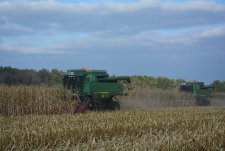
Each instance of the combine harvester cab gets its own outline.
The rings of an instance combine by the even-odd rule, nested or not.
[[[188,82],[184,83],[181,83],[180,86],[180,91],[189,92],[187,93],[192,93],[194,96],[196,100],[196,104],[202,106],[206,106],[210,105],[210,98],[214,96],[214,87],[204,85],[204,82]]]
[[[117,81],[126,80],[129,84],[130,82],[130,78],[126,76],[114,77],[109,77],[109,75],[106,70],[98,70],[78,69],[74,69],[72,70],[67,70],[67,72],[64,76],[63,80],[63,84],[65,88],[72,90],[74,96],[78,98],[77,100],[79,100],[77,108],[73,111],[76,113],[81,113],[85,111],[87,109],[92,109],[101,110],[105,109],[110,110],[116,110],[120,109],[120,104],[116,96],[121,95],[123,95],[123,85]]]

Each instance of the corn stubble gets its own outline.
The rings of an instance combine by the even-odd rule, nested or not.
[[[51,149],[56,150],[225,150],[225,108],[209,108],[187,107],[185,108],[153,109],[146,111],[141,110],[131,111],[105,112],[88,112],[85,114],[71,115],[73,114],[51,115],[35,115],[11,117],[0,116],[1,129],[0,142],[0,150],[47,150]]]

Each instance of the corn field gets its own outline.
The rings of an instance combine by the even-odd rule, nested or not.
[[[46,114],[44,115],[53,114],[72,113],[76,105],[75,101],[71,99],[73,94],[69,91],[61,87],[36,86],[5,86],[1,85],[0,88],[0,115],[9,116],[27,115],[34,114]],[[138,88],[138,87],[128,92],[129,96],[124,96],[119,98],[122,103],[122,107],[128,109],[139,108],[141,109],[155,107],[166,107],[191,106],[195,106],[195,101],[192,95],[185,93],[180,92],[173,90],[166,90],[143,88]]]
[[[195,107],[195,100],[191,95],[173,90],[162,90],[136,87],[128,91],[129,95],[120,98],[123,107],[130,110],[122,110],[114,112],[103,112],[89,111],[84,114],[72,114],[76,105],[75,101],[71,99],[72,93],[60,87],[34,86],[14,86],[10,87],[1,85],[0,88],[0,150],[72,150],[225,150],[225,108],[221,107]]]
[[[70,92],[65,90],[64,88],[58,87],[36,86],[11,86],[13,87],[5,86],[0,86],[0,115],[9,116],[23,115],[30,114],[53,114],[72,113],[75,105],[73,100],[71,100],[71,96]]]
[[[1,128],[0,137],[0,150],[225,150],[225,108],[214,108],[186,107],[184,108],[152,109],[147,111],[139,110],[111,112],[87,112],[84,114],[79,114],[75,115],[71,114],[53,115],[33,115],[10,117],[0,116],[0,123]]]

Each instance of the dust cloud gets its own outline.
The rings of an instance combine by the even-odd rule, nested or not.
[[[121,103],[121,109],[125,110],[136,109],[140,109],[145,110],[153,108],[158,108],[165,107],[165,104],[163,107],[163,105],[158,103],[154,103],[153,101],[146,100],[134,99],[130,99],[128,100],[122,100]]]
[[[155,108],[159,108],[176,107],[194,106],[198,106],[194,103],[195,102],[188,100],[185,104],[184,101],[181,101],[179,105],[177,102],[171,101],[166,102],[151,100],[147,100],[141,99],[135,98],[137,99],[133,99],[121,100],[121,109],[124,110],[130,110],[137,109],[146,110]],[[210,106],[213,107],[225,107],[225,98],[211,98],[210,101],[211,102]]]
[[[179,107],[185,107],[189,106],[190,107],[197,106],[196,100],[194,96],[190,93],[187,93],[174,90],[165,90],[157,89],[141,88],[137,88],[130,91],[129,90],[128,96],[123,97],[119,98],[121,106],[121,109],[127,110],[132,109],[142,109],[144,110],[154,108]],[[212,98],[210,100],[211,103],[210,106],[215,107],[220,106],[225,107],[225,95],[223,94],[217,94]]]
[[[136,109],[146,110],[155,108],[159,108],[176,107],[192,106],[196,106],[195,101],[193,99],[185,100],[176,100],[178,99],[172,100],[167,100],[149,99],[131,98],[125,100],[121,100],[121,109],[125,110]]]
[[[216,106],[214,107],[218,106],[221,107],[225,107],[225,98],[212,98],[211,100],[210,98],[211,106]]]

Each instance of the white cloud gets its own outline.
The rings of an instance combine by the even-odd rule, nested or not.
[[[225,10],[225,6],[221,5],[211,1],[198,1],[198,0],[196,1],[192,0],[194,1],[189,1],[185,3],[175,3],[177,2],[162,4],[161,6],[163,9],[179,11],[191,11],[196,10],[213,11],[223,11]]]
[[[165,2],[158,0],[143,0],[138,2],[128,3],[109,2],[103,3],[61,3],[53,0],[43,1],[16,1],[8,1],[0,2],[0,35],[1,43],[0,50],[21,52],[23,53],[42,54],[76,53],[90,49],[99,49],[111,51],[109,48],[122,47],[128,49],[134,47],[149,47],[156,46],[160,47],[166,45],[193,45],[202,39],[211,38],[219,38],[225,35],[224,29],[225,19],[225,6],[211,1],[190,1],[182,3],[174,2]],[[45,44],[56,37],[62,40],[55,43]],[[75,35],[64,39],[60,33],[64,33],[68,35]],[[76,36],[75,32],[86,36]],[[20,36],[29,37],[24,40]],[[18,41],[12,44],[8,41]],[[191,29],[197,26],[197,29]],[[35,38],[40,35],[41,38]],[[160,33],[163,29],[164,33]]]
[[[104,36],[114,32],[115,31],[108,31],[100,33],[94,33],[84,36],[81,38],[77,38],[72,36],[68,39],[62,40],[56,43],[52,43],[47,45],[41,45],[41,42],[37,43],[29,44],[26,43],[27,38],[23,39],[24,38],[13,39],[17,43],[5,44],[0,45],[0,50],[6,51],[17,52],[21,52],[27,54],[78,54],[83,52],[94,51],[100,51],[103,53],[107,53],[113,50],[119,49],[123,48],[124,50],[119,51],[125,51],[135,47],[146,48],[159,48],[166,46],[192,46],[197,44],[201,41],[207,39],[220,39],[221,37],[225,37],[225,26],[219,26],[217,27],[209,27],[202,29],[200,27],[196,29],[182,30],[175,33],[170,31],[163,31],[163,34],[157,30],[150,30],[126,35],[115,36],[117,35],[111,36]],[[57,36],[57,34],[51,36]],[[38,37],[35,39],[38,40]]]
[[[56,46],[54,47],[32,47],[18,46],[12,45],[0,44],[0,51],[13,52],[21,53],[26,54],[47,54],[51,55],[52,54],[56,55],[67,54],[76,54],[78,53],[74,51],[72,52],[68,52],[64,51],[65,47]]]
[[[15,24],[3,24],[1,25],[0,26],[0,33],[4,35],[4,34],[9,35],[15,35],[19,33],[20,34],[25,34],[32,33],[33,30],[31,28],[25,27]]]
[[[225,25],[221,25],[223,26],[209,27],[204,27],[204,29],[200,28],[188,30],[187,29],[176,33],[176,34],[168,32],[170,34],[166,34],[155,36],[153,37],[153,41],[157,44],[170,44],[175,45],[179,44],[180,45],[193,45],[198,42],[202,40],[211,38],[212,39],[220,39],[221,37],[225,37]]]
[[[225,36],[225,26],[221,26],[223,27],[215,27],[209,30],[205,30],[200,32],[199,35],[199,37],[204,38],[209,38],[218,37]]]
[[[62,3],[55,1],[12,1],[0,3],[0,17],[9,19],[8,21],[19,26],[40,30],[52,28],[60,28],[60,30],[70,31],[97,31],[106,30],[114,28],[120,28],[124,26],[129,26],[129,28],[135,28],[140,30],[143,28],[147,29],[152,28],[175,28],[188,27],[200,24],[221,23],[225,17],[225,6],[220,4],[206,1],[193,1],[184,3],[166,2],[147,0],[134,3],[118,3],[114,2],[100,3]]]
[[[100,35],[99,33],[90,35],[89,39],[84,39],[84,41],[78,41],[84,45],[82,46],[87,47],[88,45],[92,46],[105,45],[113,47],[116,45],[116,47],[121,46],[125,46],[129,47],[136,46],[151,46],[156,45],[154,46],[160,45],[158,46],[167,45],[192,45],[200,41],[208,38],[217,39],[223,37],[225,37],[225,25],[220,25],[222,26],[210,27],[204,27],[204,29],[201,28],[203,27],[198,27],[198,28],[182,30],[175,33],[168,30],[163,31],[163,33],[157,30],[145,30],[141,32],[126,35],[114,36],[109,36],[105,37],[104,35],[105,35],[109,34],[110,35],[115,31],[106,31],[107,34],[101,33]]]

